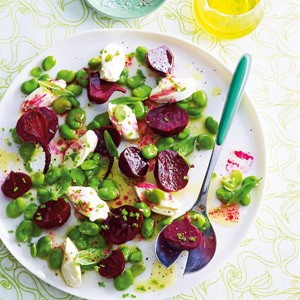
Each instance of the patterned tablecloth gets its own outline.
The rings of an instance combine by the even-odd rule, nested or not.
[[[300,299],[300,236],[299,232],[300,224],[300,56],[300,4],[298,0],[277,0],[267,4],[263,21],[254,32],[241,39],[226,41],[209,36],[197,25],[193,16],[191,0],[170,0],[157,11],[149,16],[134,20],[115,20],[103,17],[87,5],[84,0],[0,0],[0,100],[16,76],[29,61],[56,42],[84,31],[103,28],[131,28],[172,34],[194,43],[211,52],[232,70],[243,53],[248,51],[253,57],[252,70],[247,89],[262,122],[267,144],[267,176],[263,201],[253,226],[240,246],[215,274],[203,282],[195,282],[195,287],[175,297],[177,299]],[[0,299],[74,299],[74,297],[59,291],[38,279],[18,263],[0,240]]]

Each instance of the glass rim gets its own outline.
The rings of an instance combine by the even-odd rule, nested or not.
[[[208,0],[204,0],[204,7],[207,11],[208,9],[214,12],[220,16],[222,16],[228,18],[228,17],[232,18],[232,17],[236,18],[243,17],[249,15],[253,13],[253,11],[257,10],[260,6],[265,4],[266,0],[259,0],[257,4],[250,10],[246,12],[241,14],[237,14],[235,15],[223,13],[214,8],[210,7],[208,3]]]

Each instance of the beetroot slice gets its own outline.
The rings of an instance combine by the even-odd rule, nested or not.
[[[103,126],[96,130],[95,131],[95,132],[98,138],[98,142],[94,151],[99,153],[102,155],[106,155],[108,154],[108,150],[107,150],[104,138],[104,131],[105,133],[106,129],[112,138],[117,148],[120,144],[122,139],[122,136],[120,132],[113,126]]]
[[[113,250],[109,256],[110,257],[105,258],[100,261],[98,265],[99,267],[98,271],[101,276],[107,278],[114,278],[121,274],[124,270],[125,268],[125,259],[123,253],[119,250]]]
[[[71,212],[71,207],[68,201],[67,200],[66,202],[64,198],[58,198],[58,200],[51,200],[46,202],[46,203],[39,206],[34,216],[33,220],[35,224],[42,228],[47,229],[49,229],[62,226],[69,219]]]
[[[144,220],[143,215],[139,209],[129,205],[124,205],[117,208],[111,210],[111,214],[103,223],[103,228],[106,228],[100,231],[107,243],[116,244],[121,244],[133,239],[140,231],[142,225]]]
[[[154,175],[157,182],[158,187],[163,190],[168,192],[173,191],[177,191],[183,189],[187,185],[188,181],[187,175],[189,171],[189,167],[185,160],[175,151],[171,150],[165,150],[158,153],[156,164],[155,163]]]
[[[157,48],[149,50],[147,54],[146,55],[147,66],[151,69],[157,72],[158,72],[159,75],[164,76],[171,71],[172,67],[173,67],[174,59],[173,55],[169,48],[165,46],[162,46]]]
[[[102,104],[108,101],[111,95],[116,91],[120,91],[126,94],[126,90],[115,83],[113,82],[108,82],[100,79],[100,77],[99,72],[95,72],[90,74],[88,82],[88,97],[90,101],[95,103],[98,104]]]
[[[163,231],[164,237],[167,243],[173,248],[177,250],[192,250],[196,248],[200,243],[202,238],[202,234],[200,230],[194,226],[193,226],[189,217],[188,213],[187,211],[183,220],[178,222],[174,222],[167,226]]]
[[[146,124],[156,133],[164,137],[168,137],[179,134],[188,124],[189,116],[187,112],[175,104],[170,104],[151,109],[146,117]]]
[[[45,160],[44,173],[46,173],[49,167],[51,160],[51,154],[48,145],[55,135],[58,127],[58,119],[56,114],[52,110],[45,107],[41,107],[34,110],[27,111],[21,116],[17,122],[16,127],[16,131],[21,140],[25,142],[31,142],[35,143],[40,144],[43,149],[45,153]]]
[[[26,174],[21,172],[15,172],[11,171],[10,173],[5,179],[1,187],[1,189],[3,193],[6,197],[9,197],[15,199],[22,196],[23,195],[28,191],[29,191],[32,186],[32,181],[30,177]]]
[[[124,150],[120,155],[118,164],[120,169],[123,174],[130,178],[139,178],[145,176],[148,170],[149,166],[148,161],[143,157],[141,152],[138,148],[134,147],[129,147],[125,149]]]

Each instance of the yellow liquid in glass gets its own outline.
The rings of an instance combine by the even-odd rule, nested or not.
[[[209,33],[221,38],[228,39],[241,37],[249,33],[257,27],[263,16],[263,0],[194,0],[193,5],[194,14],[198,22],[203,29]]]

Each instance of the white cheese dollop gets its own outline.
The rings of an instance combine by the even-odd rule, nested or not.
[[[80,166],[90,153],[94,151],[96,146],[98,142],[98,138],[94,131],[90,130],[88,130],[84,135],[80,137],[77,141],[70,145],[70,146],[67,150],[64,156],[63,166],[64,166],[69,170],[77,167]]]
[[[165,193],[165,197],[164,198],[159,204],[155,204],[148,201],[144,195],[144,192],[147,190],[159,189],[157,186],[151,183],[144,182],[140,182],[142,183],[138,183],[135,187],[135,190],[140,200],[147,203],[152,211],[158,214],[169,216],[175,216],[180,206],[178,201],[175,199],[173,195],[167,192],[163,192]]]
[[[68,285],[75,288],[81,286],[82,282],[81,273],[81,269],[79,265],[75,264],[74,259],[78,251],[76,247],[72,241],[68,238],[66,238],[63,244],[63,250],[64,254],[62,263],[61,267],[61,271],[64,278],[67,284]]]
[[[26,110],[42,107],[47,107],[51,106],[54,101],[60,97],[60,96],[55,95],[49,90],[43,87],[39,87],[26,97],[23,103],[22,102],[21,110],[24,111],[28,111]],[[66,82],[63,80],[57,80],[51,82],[59,86],[64,89],[66,86]]]
[[[122,136],[127,140],[135,140],[139,138],[140,136],[139,137],[138,123],[135,115],[132,109],[127,105],[120,104],[118,105],[122,105],[122,109],[124,113],[124,119],[121,121],[117,120],[117,119],[114,114],[114,111],[117,106],[116,104],[113,104],[109,102],[108,107],[108,111],[109,117],[112,123],[116,128],[117,130],[121,132]]]
[[[102,54],[102,63],[100,71],[100,78],[106,81],[112,82],[116,82],[119,78],[121,73],[123,70],[125,66],[125,55],[123,47],[119,45],[111,43],[104,48]]]
[[[161,79],[158,85],[151,92],[149,99],[154,102],[159,103],[172,103],[180,101],[185,99],[191,96],[195,92],[197,87],[194,78],[177,78],[170,76],[168,76],[162,79]]]
[[[77,211],[83,215],[89,218],[92,222],[99,219],[104,220],[108,217],[109,209],[107,203],[100,198],[97,193],[94,189],[90,187],[76,186],[70,186],[67,191],[66,194],[74,204]]]

